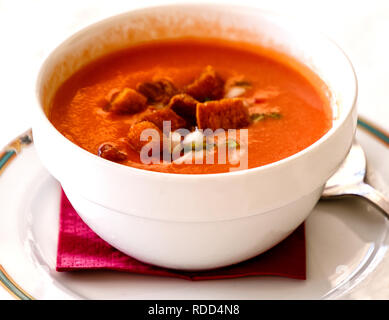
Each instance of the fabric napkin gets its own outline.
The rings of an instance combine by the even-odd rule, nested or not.
[[[202,280],[235,278],[247,276],[271,275],[306,280],[305,230],[303,224],[296,229],[289,237],[268,251],[244,262],[226,267],[200,272],[192,272],[166,269],[141,262],[119,251],[111,246],[94,233],[81,219],[71,205],[63,191],[62,192],[60,210],[60,221],[56,271],[106,270],[112,270],[140,274],[180,278],[190,280]]]

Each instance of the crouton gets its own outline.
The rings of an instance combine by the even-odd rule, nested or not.
[[[99,156],[105,159],[115,162],[119,162],[123,161],[127,159],[127,154],[124,148],[120,148],[117,144],[111,143],[104,143],[99,147],[98,152],[98,156]]]
[[[215,100],[221,99],[224,95],[224,80],[217,74],[212,66],[207,66],[201,74],[198,79],[197,79],[191,84],[186,87],[185,92],[193,97],[199,101],[204,102],[204,101]]]
[[[229,99],[224,99],[217,101],[211,101],[197,104],[197,110],[196,114],[197,120],[197,124],[200,129],[210,129],[215,130],[219,128],[226,129],[238,129],[249,125],[250,119],[248,111],[242,99],[236,98]]]
[[[115,89],[111,90],[107,97],[109,104],[106,109],[111,112],[118,113],[132,114],[140,112],[144,110],[147,106],[147,99],[143,95],[132,89],[128,88],[124,88],[123,90],[119,90]]]
[[[155,144],[161,146],[163,139],[163,135],[161,131],[154,123],[146,121],[142,121],[133,125],[130,129],[128,135],[128,142],[131,148],[135,151],[140,153],[143,147],[147,144],[153,140],[154,140]],[[143,131],[149,129],[153,129],[156,134],[160,136],[158,137],[154,137],[154,139],[150,136],[147,141],[142,141],[141,139],[141,135]]]
[[[161,130],[163,130],[163,121],[170,121],[171,123],[171,131],[174,131],[181,128],[185,128],[187,124],[185,120],[174,112],[174,111],[169,108],[163,108],[146,115],[142,118],[142,121],[148,121],[154,124]]]
[[[111,89],[105,97],[106,101],[108,101],[110,104],[114,99],[118,94],[119,94],[121,90],[117,88],[112,88],[114,89]]]
[[[178,93],[178,91],[173,84],[173,83],[166,79],[161,79],[156,81],[139,83],[136,88],[140,93],[147,97],[148,103],[153,104],[159,103],[166,104],[168,103],[171,97]]]
[[[180,94],[173,96],[170,101],[168,107],[171,109],[178,115],[187,121],[187,123],[193,126],[196,125],[196,108],[198,101],[190,96],[186,94]]]

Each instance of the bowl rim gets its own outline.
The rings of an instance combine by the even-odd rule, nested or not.
[[[131,173],[145,175],[149,175],[182,179],[203,179],[228,177],[259,173],[262,172],[285,166],[291,162],[319,148],[324,142],[332,137],[349,117],[356,106],[358,95],[358,81],[355,69],[349,57],[345,52],[335,41],[319,30],[314,27],[310,27],[310,33],[314,33],[334,47],[344,58],[353,76],[353,100],[351,104],[340,118],[340,120],[336,127],[332,126],[327,132],[312,144],[296,153],[287,157],[271,163],[257,167],[233,171],[218,173],[194,174],[196,173],[171,173],[155,171],[133,167],[110,161],[100,157],[82,148],[68,139],[51,123],[46,114],[40,101],[39,93],[44,71],[50,59],[55,52],[71,43],[74,39],[86,33],[91,29],[131,14],[140,14],[151,10],[155,11],[164,10],[172,8],[181,9],[185,9],[205,7],[209,9],[223,10],[234,8],[234,13],[238,11],[244,14],[260,14],[282,19],[283,22],[288,22],[300,27],[303,24],[296,18],[281,13],[249,6],[245,5],[227,5],[208,3],[187,3],[185,4],[171,4],[152,6],[147,6],[140,8],[134,9],[107,17],[84,27],[67,38],[50,51],[40,66],[35,85],[35,95],[38,109],[38,115],[52,131],[68,145],[74,147],[92,161],[97,161],[100,165],[114,168],[120,170],[124,173]]]

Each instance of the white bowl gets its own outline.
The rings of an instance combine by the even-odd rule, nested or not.
[[[356,109],[357,83],[351,63],[337,46],[319,33],[311,31],[311,26],[301,25],[278,15],[250,8],[206,5],[170,5],[127,12],[87,27],[64,42],[50,54],[41,69],[37,84],[37,110],[33,125],[34,141],[42,161],[47,168],[61,183],[68,198],[81,217],[99,236],[118,249],[142,261],[169,268],[191,270],[209,269],[233,264],[255,256],[280,242],[305,220],[320,197],[325,182],[336,170],[348,152],[355,132],[357,116]],[[82,149],[65,138],[47,119],[47,108],[56,90],[70,75],[96,57],[141,42],[187,36],[236,40],[267,46],[294,57],[312,69],[327,83],[333,97],[334,126],[320,139],[304,150],[283,160],[260,167],[241,171],[217,174],[191,175],[159,173],[133,168],[107,161]]]

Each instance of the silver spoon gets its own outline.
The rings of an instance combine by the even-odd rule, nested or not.
[[[334,199],[344,197],[356,196],[364,199],[368,201],[376,207],[389,219],[389,199],[380,192],[367,183],[365,178],[366,174],[366,159],[365,154],[361,146],[354,140],[349,153],[339,169],[326,183],[321,199]]]

